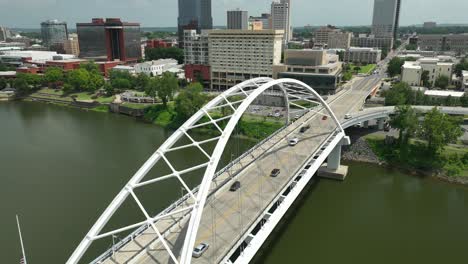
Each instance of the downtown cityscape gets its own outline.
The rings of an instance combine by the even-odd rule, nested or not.
[[[2,263],[90,263],[94,264],[207,263],[239,264],[250,263],[463,263],[468,261],[468,21],[466,14],[468,4],[461,0],[450,0],[441,7],[440,1],[392,0],[332,0],[328,3],[293,0],[237,1],[187,0],[167,1],[157,0],[127,1],[85,0],[81,3],[22,0],[18,2],[0,1],[0,186]]]

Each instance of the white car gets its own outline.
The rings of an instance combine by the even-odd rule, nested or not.
[[[199,245],[194,248],[192,255],[193,257],[198,258],[202,256],[205,251],[209,248],[209,244],[205,243],[200,243]]]
[[[351,119],[352,117],[352,115],[350,114],[346,114],[345,117],[345,119]]]
[[[288,146],[294,146],[298,144],[299,140],[298,138],[292,138],[293,139],[290,139],[288,144],[290,145]]]

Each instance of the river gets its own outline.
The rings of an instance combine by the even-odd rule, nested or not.
[[[99,215],[131,176],[171,133],[153,125],[145,124],[124,116],[91,112],[51,105],[27,102],[0,103],[0,240],[1,263],[18,263],[21,255],[15,219],[15,214],[19,214],[29,263],[64,263]],[[259,263],[411,263],[460,263],[468,260],[468,188],[410,176],[375,166],[353,163],[348,178],[345,182],[318,180],[311,184],[303,199],[290,214],[285,224],[277,232],[254,262]],[[179,195],[181,190],[172,188],[144,194],[154,203],[153,209],[159,209],[164,200],[168,201]],[[252,146],[253,142],[238,139],[231,142],[222,164],[229,162],[231,152],[235,155]],[[129,221],[136,217],[125,207],[118,219]],[[194,156],[188,152],[181,156],[181,163]],[[99,246],[108,247],[111,243],[110,239],[102,242]],[[101,249],[93,248],[90,253],[97,253]]]

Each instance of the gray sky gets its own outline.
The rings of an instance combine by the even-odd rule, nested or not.
[[[0,0],[0,25],[11,27],[39,27],[40,21],[57,18],[68,22],[69,26],[74,28],[76,22],[87,22],[93,17],[120,17],[129,22],[139,22],[145,27],[169,27],[176,26],[177,20],[177,0]],[[373,0],[292,0],[292,22],[294,26],[331,24],[338,25],[370,25],[372,17]],[[468,6],[468,0],[403,0],[401,25],[420,24],[425,21],[436,21],[440,23],[468,23],[468,17],[466,13]],[[271,0],[212,0],[214,25],[226,25],[226,10],[239,7],[248,10],[250,15],[257,15],[263,12],[269,12]]]

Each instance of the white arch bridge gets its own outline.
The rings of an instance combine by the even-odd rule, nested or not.
[[[253,257],[294,201],[327,158],[329,169],[337,169],[340,165],[340,146],[350,142],[338,120],[350,109],[343,104],[352,98],[357,103],[368,93],[344,94],[329,101],[338,105],[339,117],[335,115],[328,104],[310,86],[293,79],[274,80],[269,78],[258,78],[241,83],[219,95],[197,112],[175,132],[141,167],[118,194],[93,226],[68,260],[69,264],[81,262],[93,242],[118,235],[126,237],[91,263],[248,263]],[[286,125],[221,169],[222,158],[230,154],[226,148],[238,129],[242,118],[261,95],[271,91],[284,93],[283,110]],[[117,227],[109,223],[128,202],[139,214],[142,219]],[[192,258],[192,252],[195,245],[203,241],[211,246],[200,258]],[[163,210],[152,205],[155,200],[170,200],[166,195],[174,197]],[[229,188],[234,181],[240,181],[242,186],[235,192],[230,192]],[[288,140],[295,136],[300,140],[296,146],[288,146]],[[272,169],[281,169],[278,177],[270,177]],[[180,151],[193,154],[183,156],[181,161]],[[300,132],[301,128],[311,126],[308,130]],[[177,197],[179,187],[184,192]]]

